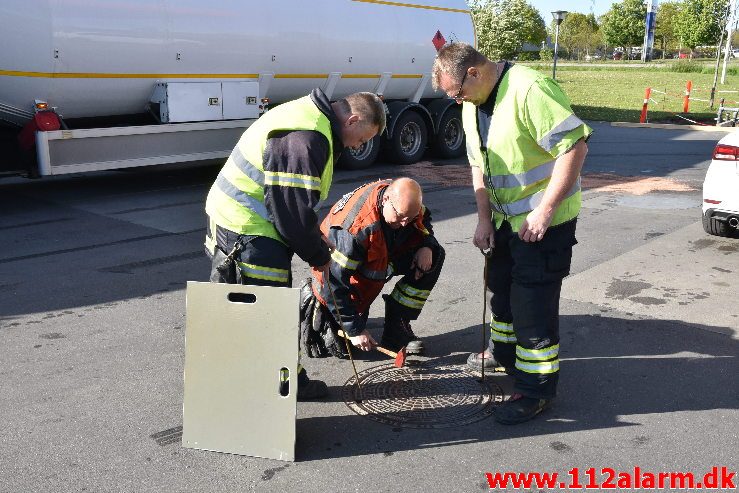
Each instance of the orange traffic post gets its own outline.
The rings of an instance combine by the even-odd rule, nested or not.
[[[640,123],[646,123],[647,118],[648,104],[650,97],[651,93],[651,89],[649,86],[645,91],[645,95],[642,109],[640,119]]]
[[[692,81],[688,80],[690,81],[687,81],[685,94],[683,102],[683,110],[684,114],[689,112],[689,107],[690,95],[692,88]]]

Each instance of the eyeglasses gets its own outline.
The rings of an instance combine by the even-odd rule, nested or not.
[[[453,99],[456,101],[459,101],[463,99],[462,94],[463,86],[466,80],[467,75],[467,71],[465,71],[461,82],[458,90],[456,94]]]
[[[390,205],[395,214],[401,221],[405,219],[406,220],[410,223],[415,222],[418,218],[420,216],[420,212],[411,218],[409,218],[402,216],[392,202],[392,201],[388,196],[388,202]]]

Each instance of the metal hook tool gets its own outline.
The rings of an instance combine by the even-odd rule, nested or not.
[[[486,250],[480,249],[480,251],[484,258],[484,268],[482,277],[483,279],[483,304],[482,327],[482,349],[481,353],[482,357],[481,368],[481,381],[484,382],[485,376],[485,354],[488,345],[486,313],[487,303],[487,281],[488,261],[492,254],[492,247]]]

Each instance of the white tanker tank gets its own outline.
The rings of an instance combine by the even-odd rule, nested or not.
[[[458,107],[431,88],[430,71],[435,53],[434,40],[475,42],[473,22],[464,0],[410,0],[401,3],[376,0],[286,0],[259,2],[246,0],[33,0],[3,0],[0,4],[0,28],[4,41],[0,56],[0,119],[22,126],[33,117],[35,101],[45,102],[68,122],[71,130],[44,133],[38,138],[41,174],[49,174],[214,158],[217,151],[226,155],[242,130],[254,120],[241,111],[229,112],[228,96],[233,90],[253,103],[268,98],[271,105],[302,96],[319,86],[334,100],[356,91],[371,91],[382,95],[388,104],[390,120],[387,134],[382,140],[396,161],[412,162],[420,158],[428,142],[444,156],[458,155],[463,149]],[[140,114],[151,108],[151,102],[164,101],[157,90],[166,92],[167,87],[198,93],[217,88],[219,98],[205,98],[218,107],[219,114],[195,109],[181,119],[162,120],[169,124],[128,126],[127,136],[160,134],[173,148],[179,146],[176,133],[207,132],[224,150],[194,148],[172,156],[157,146],[160,157],[145,155],[148,151],[96,162],[90,147],[122,133],[109,128],[75,129],[75,119]],[[376,156],[381,139],[377,139],[344,163],[352,167],[369,166]],[[187,142],[209,140],[204,133],[199,139],[185,138]],[[78,139],[78,144],[61,142]]]

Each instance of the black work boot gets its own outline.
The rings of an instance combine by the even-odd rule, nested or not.
[[[385,311],[384,328],[380,345],[395,352],[399,351],[402,347],[406,347],[406,354],[422,355],[425,349],[423,342],[412,331],[409,321],[401,316],[396,301],[387,295],[382,295],[385,302]]]
[[[528,397],[518,394],[513,394],[509,400],[494,410],[494,417],[497,422],[508,425],[522,423],[532,419],[546,409],[551,406],[553,399],[536,398]]]
[[[308,378],[306,370],[302,368],[298,375],[298,384],[297,401],[308,401],[322,398],[328,395],[328,388],[324,381],[316,380],[312,380]]]

